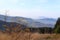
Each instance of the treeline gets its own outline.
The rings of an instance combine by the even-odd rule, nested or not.
[[[53,33],[53,29],[49,27],[42,27],[38,28],[26,28],[30,30],[30,32],[35,33],[36,32],[41,33],[45,34],[43,33]],[[26,29],[26,31],[27,31],[27,30]]]

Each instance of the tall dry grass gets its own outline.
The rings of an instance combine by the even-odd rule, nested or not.
[[[60,40],[60,34],[43,34],[35,33],[25,32],[15,33],[9,34],[0,32],[0,40]]]

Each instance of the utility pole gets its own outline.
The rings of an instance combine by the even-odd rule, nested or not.
[[[6,23],[7,19],[7,15],[8,11],[9,10],[5,11],[5,17],[4,18]]]

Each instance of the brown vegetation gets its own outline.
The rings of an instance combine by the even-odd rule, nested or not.
[[[20,33],[15,33],[9,34],[1,32],[0,33],[0,40],[60,40],[60,34],[43,34],[35,33],[25,32],[21,31]]]

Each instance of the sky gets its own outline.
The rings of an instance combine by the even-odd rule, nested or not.
[[[0,14],[6,15],[4,14],[7,13],[7,15],[12,16],[18,16],[32,18],[38,18],[43,17],[56,18],[60,17],[60,0],[0,0]]]

